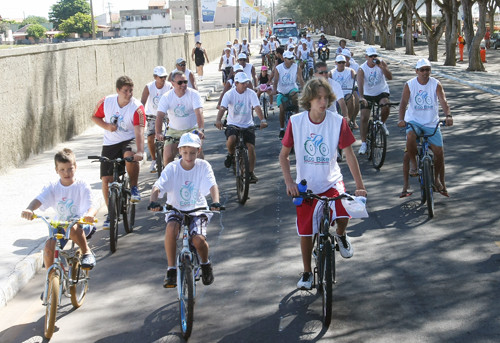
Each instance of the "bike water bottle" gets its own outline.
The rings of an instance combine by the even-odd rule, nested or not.
[[[297,184],[299,192],[306,192],[307,190],[307,182],[304,178],[298,185]],[[293,199],[293,203],[297,206],[299,206],[301,205],[303,201],[303,197],[299,196],[301,197],[298,197]]]

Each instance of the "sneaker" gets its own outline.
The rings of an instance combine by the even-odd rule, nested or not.
[[[202,273],[202,281],[204,285],[209,285],[213,283],[214,279],[212,267],[211,263],[206,263],[208,264],[201,265]]]
[[[383,123],[382,126],[383,130],[384,129],[386,136],[389,136],[389,131],[385,123]]]
[[[225,162],[224,160],[224,165],[226,168],[230,168],[232,164],[234,159],[234,155],[228,154],[226,157]]]
[[[349,258],[353,256],[353,250],[349,237],[346,235],[339,235],[335,233],[334,235],[336,239],[337,243],[339,247],[339,251],[342,257],[345,258]]]
[[[150,173],[155,173],[157,172],[156,165],[156,160],[153,160],[151,163],[150,169]]]
[[[366,154],[367,149],[367,145],[366,142],[362,142],[361,145],[361,146],[358,152],[359,155],[363,155]]]
[[[177,269],[175,268],[171,268],[173,269],[168,269],[166,275],[164,279],[163,287],[166,288],[175,288],[177,285]]]
[[[285,134],[285,129],[280,129],[279,136],[280,141],[282,138],[283,140],[283,138]]]
[[[133,186],[132,188],[131,186],[131,202],[135,203],[140,202],[141,198],[139,191],[137,186]]]
[[[250,174],[249,183],[250,183],[254,184],[258,182],[258,177],[253,173],[255,172],[250,172]]]
[[[96,264],[96,260],[94,254],[91,252],[82,256],[81,263],[81,268],[84,269],[88,269],[90,270],[94,268]]]
[[[312,288],[312,286],[313,276],[311,272],[303,272],[301,278],[298,282],[297,284],[297,288],[303,290],[311,290]]]
[[[104,220],[102,229],[105,230],[109,230],[110,228],[110,223],[109,218],[107,213],[105,216],[105,220]]]

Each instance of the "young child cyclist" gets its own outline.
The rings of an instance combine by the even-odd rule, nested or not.
[[[265,92],[269,95],[270,99],[269,105],[270,104],[269,110],[273,110],[273,104],[272,83],[272,74],[270,75],[268,71],[268,67],[266,66],[262,66],[260,75],[259,75],[258,79],[259,85],[257,89],[257,96],[260,100],[261,93]]]
[[[201,141],[198,135],[193,133],[186,133],[181,136],[178,147],[182,158],[168,164],[163,171],[160,177],[153,186],[148,209],[152,211],[159,211],[161,207],[157,200],[167,194],[167,203],[178,209],[186,211],[201,207],[207,207],[205,196],[210,193],[213,203],[209,207],[213,210],[219,210],[221,206],[219,202],[219,193],[214,174],[210,165],[207,161],[197,158],[201,145]],[[214,280],[212,266],[209,257],[209,246],[206,240],[206,231],[211,215],[194,213],[192,221],[188,223],[193,244],[196,249],[201,260],[202,278],[203,285],[210,285]],[[163,286],[167,288],[175,288],[177,284],[176,257],[176,241],[179,235],[181,225],[184,217],[178,213],[169,213],[166,217],[165,248],[168,266]]]
[[[34,211],[38,209],[45,210],[51,208],[56,210],[55,220],[68,221],[76,217],[83,217],[84,221],[92,224],[97,211],[93,206],[91,189],[88,183],[75,178],[76,164],[76,159],[74,153],[69,149],[64,149],[56,154],[54,158],[55,162],[55,169],[60,178],[57,182],[51,183],[43,188],[42,192],[34,199],[30,203],[25,210],[22,211],[21,217],[32,221],[34,217]],[[95,258],[88,245],[87,240],[96,230],[95,226],[88,224],[75,224],[70,230],[70,239],[79,246],[83,254],[81,262],[82,269],[92,269],[96,264]],[[55,240],[51,238],[47,240],[44,250],[44,262],[45,268],[49,268],[53,263],[55,244]]]
[[[354,179],[356,185],[355,196],[367,196],[357,160],[352,148],[355,139],[349,127],[346,119],[339,115],[327,110],[336,99],[327,80],[323,78],[312,78],[304,87],[300,102],[305,111],[291,117],[282,142],[282,149],[279,157],[288,196],[299,196],[297,184],[303,179],[307,180],[307,188],[316,194],[332,197],[337,196],[345,192],[343,177],[337,161],[337,148],[343,149],[349,169]],[[298,289],[311,289],[313,279],[311,265],[311,255],[313,247],[312,238],[317,228],[312,225],[318,219],[314,216],[317,200],[304,202],[296,208],[297,214],[297,228],[300,241],[304,271],[297,285]],[[354,254],[349,238],[346,234],[349,216],[340,199],[331,205],[332,217],[332,224],[336,222],[336,229],[335,238],[338,243],[341,256],[348,259]],[[321,140],[322,144],[326,144],[327,149],[318,149],[314,152],[304,150],[305,142],[312,139],[316,141]],[[289,155],[293,147],[295,147],[296,172],[297,176],[295,180],[291,176]]]

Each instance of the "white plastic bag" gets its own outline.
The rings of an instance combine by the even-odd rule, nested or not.
[[[353,199],[351,200],[348,198],[342,198],[341,200],[344,207],[349,215],[353,218],[365,218],[369,217],[369,216],[366,210],[366,197],[358,196],[349,196]]]

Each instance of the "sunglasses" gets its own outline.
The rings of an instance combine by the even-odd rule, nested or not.
[[[287,60],[294,60],[294,58],[284,58]]]
[[[328,74],[328,71],[318,71],[318,74]]]
[[[181,80],[179,81],[175,82],[179,85],[188,84],[188,80]]]
[[[186,66],[186,63],[181,63],[183,64],[177,64],[182,67]]]
[[[379,56],[377,55],[372,55],[368,57],[372,58],[376,58]]]
[[[430,72],[431,70],[431,68],[420,68],[419,71],[422,72]]]
[[[339,62],[336,63],[338,64],[344,64],[347,62],[343,61],[339,61]]]
[[[158,78],[162,79],[166,79],[167,77],[168,76],[165,76],[161,77]]]

